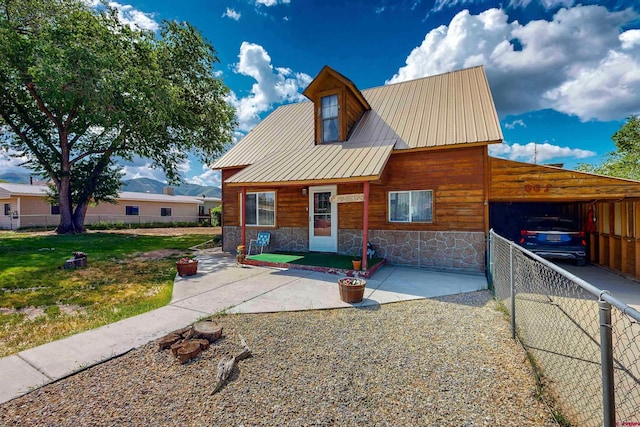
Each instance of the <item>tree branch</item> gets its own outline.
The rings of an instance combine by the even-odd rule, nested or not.
[[[35,90],[35,82],[29,82],[25,84],[32,97],[36,102],[40,110],[55,124],[59,131],[62,131],[64,128],[57,118],[52,114],[46,106],[44,102],[40,97]]]

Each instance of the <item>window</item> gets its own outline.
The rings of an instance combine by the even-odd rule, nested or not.
[[[322,142],[333,142],[339,140],[338,123],[338,94],[326,96],[321,98],[322,131]]]
[[[10,215],[11,213],[11,204],[9,203],[5,203],[4,206],[4,215]]]
[[[139,214],[139,206],[126,206],[126,215],[138,216]]]
[[[259,192],[257,193],[247,193],[245,201],[245,211],[246,225],[251,226],[275,226],[275,192]]]
[[[389,222],[433,222],[432,190],[421,190],[419,191],[403,191],[389,192]]]
[[[172,216],[172,209],[170,208],[161,208],[161,216],[165,217],[166,216]]]
[[[51,205],[51,215],[59,215],[60,213],[60,206],[58,205]]]

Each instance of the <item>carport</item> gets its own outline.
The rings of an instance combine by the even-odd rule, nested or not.
[[[531,164],[489,157],[489,227],[507,238],[515,240],[525,217],[542,215],[565,216],[576,220],[589,235],[589,256],[592,263],[599,264],[633,277],[640,279],[640,182],[568,170],[558,167]]]

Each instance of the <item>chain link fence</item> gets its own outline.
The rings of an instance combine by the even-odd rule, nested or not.
[[[606,291],[597,288],[566,271],[496,234],[491,230],[489,242],[489,275],[496,299],[506,307],[510,315],[513,337],[519,339],[526,350],[540,378],[543,399],[555,410],[557,420],[566,425],[593,426],[640,426],[640,313],[616,299]]]

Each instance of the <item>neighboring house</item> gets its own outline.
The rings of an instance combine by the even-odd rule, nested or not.
[[[199,207],[203,202],[195,197],[166,194],[160,194],[129,192],[120,192],[117,198],[117,204],[102,203],[89,206],[85,219],[85,224],[91,224],[100,222],[115,223],[179,222],[197,222],[199,218]],[[0,217],[0,229],[17,229],[25,227],[39,226],[54,227],[58,225],[60,219],[58,206],[50,204],[45,197],[47,189],[46,185],[35,185],[0,183],[0,204],[3,208],[3,213]]]
[[[583,221],[590,206],[605,202],[609,215],[623,209],[614,205],[624,200],[640,199],[640,183],[491,158],[488,154],[488,145],[502,142],[503,136],[484,69],[477,67],[361,91],[346,77],[325,66],[303,93],[310,101],[278,107],[212,166],[222,171],[223,229],[223,250],[233,251],[263,230],[271,231],[271,250],[314,251],[364,255],[368,243],[390,263],[447,270],[483,272],[485,268],[486,234],[491,226],[499,227],[528,211],[568,212]],[[627,252],[627,260],[640,258],[640,242],[634,253]],[[640,275],[639,260],[631,268]],[[638,217],[638,202],[629,201],[634,207]],[[604,258],[615,259],[615,252]]]

